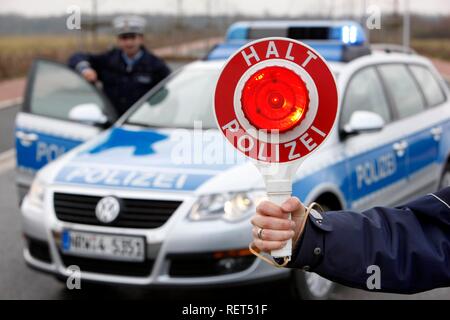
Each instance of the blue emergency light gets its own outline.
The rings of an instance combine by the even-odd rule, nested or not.
[[[213,48],[208,54],[206,60],[213,60],[226,59],[243,45],[250,41],[266,37],[286,37],[302,41],[316,50],[328,61],[346,61],[369,52],[366,36],[364,30],[360,24],[354,21],[264,21],[238,22],[231,25],[228,30],[224,42]]]

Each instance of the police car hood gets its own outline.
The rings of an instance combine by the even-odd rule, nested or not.
[[[218,130],[196,131],[184,129],[153,129],[138,127],[125,126],[111,129],[66,155],[58,165],[58,169],[54,177],[54,182],[64,184],[113,188],[162,190],[206,193],[253,189],[262,187],[262,179],[257,170],[245,157],[237,153],[232,147],[222,136]]]

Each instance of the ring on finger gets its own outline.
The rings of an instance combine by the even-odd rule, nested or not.
[[[263,240],[263,230],[264,230],[263,228],[259,228],[257,234],[258,238],[261,240]]]

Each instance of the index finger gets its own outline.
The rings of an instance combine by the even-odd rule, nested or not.
[[[274,217],[281,218],[285,219],[289,217],[289,213],[283,212],[283,211],[280,206],[277,205],[272,202],[268,201],[262,201],[257,207],[256,209],[257,213],[261,215]]]

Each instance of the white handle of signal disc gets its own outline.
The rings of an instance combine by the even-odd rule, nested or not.
[[[271,256],[275,258],[288,257],[290,261],[290,258],[292,254],[292,239],[290,239],[285,246],[281,249],[271,251]],[[271,192],[269,193],[268,191],[268,196],[269,200],[279,206],[287,200],[291,196],[291,192],[279,192],[275,193]],[[289,214],[289,219],[291,219],[291,214]]]

